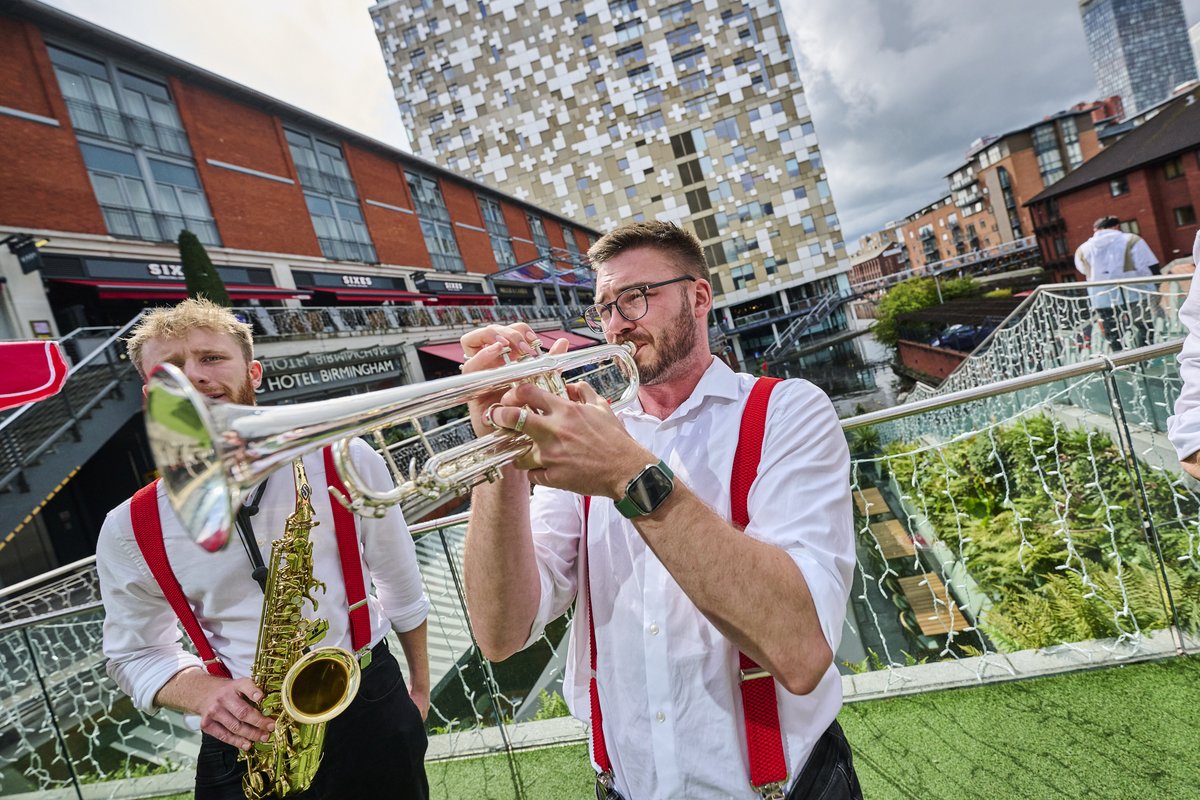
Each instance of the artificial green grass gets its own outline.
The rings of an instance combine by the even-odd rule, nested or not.
[[[1167,800],[1200,799],[1200,657],[1188,657],[1019,681],[856,703],[845,706],[838,718],[852,746],[865,800],[979,798],[983,800],[1030,800],[1160,798]],[[594,798],[586,745],[580,744],[519,752],[518,767],[527,800],[569,800]],[[432,800],[512,800],[515,796],[507,757],[502,755],[427,764]]]
[[[921,798],[971,798],[1029,800],[1159,798],[1200,798],[1200,656],[850,704],[838,716],[854,751],[855,764],[866,800]],[[581,744],[519,753],[519,769],[528,800],[558,800],[593,797],[586,746]],[[491,756],[427,765],[433,799],[508,800],[514,797],[506,757]]]

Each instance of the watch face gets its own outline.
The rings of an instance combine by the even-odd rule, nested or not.
[[[643,514],[649,514],[663,502],[673,489],[673,481],[657,464],[648,466],[632,483],[628,489],[628,496],[636,504]]]

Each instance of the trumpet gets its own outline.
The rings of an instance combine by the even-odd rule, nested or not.
[[[606,393],[615,411],[635,400],[639,384],[633,344],[597,346],[557,355],[537,353],[514,360],[504,353],[505,365],[493,369],[339,398],[275,407],[214,403],[197,391],[178,368],[162,364],[149,376],[144,413],[150,447],[171,504],[190,537],[208,551],[223,549],[233,531],[237,511],[259,481],[300,457],[332,444],[335,465],[349,496],[331,490],[335,497],[352,511],[363,516],[379,516],[414,493],[436,498],[452,492],[464,493],[478,483],[498,477],[500,468],[527,453],[533,442],[523,433],[498,430],[438,454],[423,434],[420,418],[456,407],[484,395],[527,382],[566,397],[566,374],[601,377],[613,388]],[[349,440],[372,434],[395,479],[395,485],[385,491],[368,486],[351,463]],[[382,431],[406,423],[412,424],[429,457],[419,471],[412,464],[406,473],[395,464]]]

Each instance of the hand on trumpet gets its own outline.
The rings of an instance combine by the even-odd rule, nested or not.
[[[516,468],[528,470],[529,482],[592,496],[623,497],[629,480],[648,464],[658,460],[630,436],[605,399],[587,382],[567,384],[567,399],[527,383],[505,391],[498,407],[492,409],[491,418],[498,427],[516,430],[520,428],[534,443],[534,448],[515,462]]]
[[[525,323],[515,323],[509,326],[493,325],[473,330],[462,336],[459,341],[466,359],[462,368],[463,373],[477,372],[504,366],[506,354],[510,360],[538,355],[543,342],[534,330]],[[488,409],[501,401],[505,390],[500,390],[476,398],[468,404],[476,436],[483,436],[496,430],[495,424],[488,424]],[[548,352],[553,356],[566,352],[569,346],[567,340],[559,339],[552,344]]]

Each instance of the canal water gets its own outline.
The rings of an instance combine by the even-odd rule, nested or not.
[[[912,381],[896,374],[892,369],[893,350],[874,339],[868,329],[873,320],[851,320],[852,330],[862,331],[859,336],[836,343],[818,352],[769,363],[769,375],[787,378],[805,378],[829,394],[840,418],[896,406],[900,397],[912,387]]]

